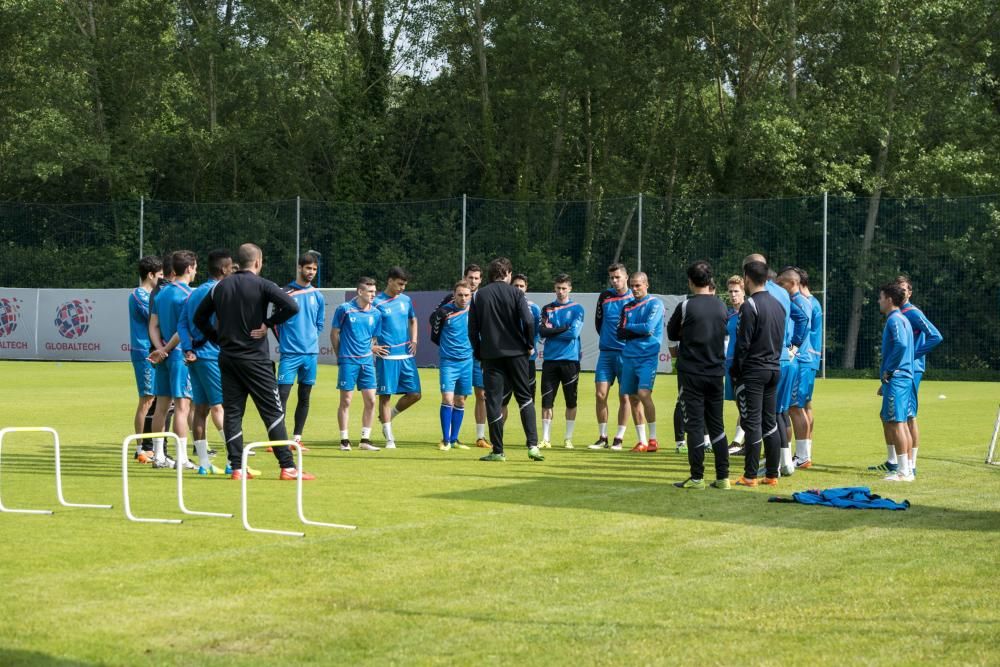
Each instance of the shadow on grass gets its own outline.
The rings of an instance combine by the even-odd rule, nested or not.
[[[973,511],[918,504],[903,512],[886,511],[844,510],[820,506],[814,507],[797,504],[767,503],[771,495],[789,496],[803,487],[798,484],[780,488],[776,494],[763,489],[748,489],[685,491],[675,488],[665,480],[659,482],[577,475],[546,474],[542,476],[509,476],[504,478],[513,482],[505,485],[426,495],[422,497],[451,501],[464,501],[521,505],[540,508],[561,508],[643,516],[737,524],[755,527],[778,527],[819,531],[836,531],[870,527],[992,532],[1000,532],[1000,511]],[[905,496],[895,494],[897,501]]]
[[[0,665],[12,667],[85,667],[96,666],[102,664],[71,659],[60,658],[50,655],[33,651],[26,651],[0,648]]]

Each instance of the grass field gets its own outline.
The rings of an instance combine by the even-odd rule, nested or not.
[[[680,491],[669,484],[686,478],[686,458],[668,451],[650,455],[553,449],[544,463],[530,463],[513,423],[506,464],[479,463],[480,450],[438,452],[436,372],[424,371],[425,399],[396,422],[397,451],[336,451],[335,368],[322,366],[307,430],[307,468],[319,478],[306,486],[306,515],[317,520],[358,524],[357,532],[307,527],[305,539],[250,534],[237,519],[187,518],[181,526],[131,524],[122,515],[119,451],[134,409],[134,386],[128,364],[0,362],[0,426],[53,426],[63,438],[66,493],[70,501],[114,503],[114,510],[61,508],[53,516],[1,515],[0,665],[275,664],[625,664],[1000,664],[1000,468],[982,464],[998,404],[997,384],[925,382],[920,418],[923,436],[917,483],[892,486],[863,468],[884,458],[874,380],[818,381],[815,468],[781,480],[780,494],[816,487],[870,485],[875,492],[914,503],[907,512],[851,511],[767,503],[771,490]],[[56,508],[51,446],[41,434],[20,434],[4,439],[2,455],[2,498],[7,506]],[[277,482],[274,458],[264,453],[255,460],[266,478],[252,481],[251,511],[256,525],[295,528],[294,484]],[[141,515],[178,516],[173,473],[132,465],[133,509]],[[196,509],[239,512],[239,485],[227,479],[188,477],[187,502]],[[661,442],[671,441],[670,415],[676,391],[673,377],[661,377],[657,390]],[[577,444],[588,445],[596,436],[592,391],[582,391]],[[263,439],[263,429],[253,411],[246,425],[249,439]],[[472,439],[471,418],[462,430]]]

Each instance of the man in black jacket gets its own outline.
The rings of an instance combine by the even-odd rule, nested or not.
[[[469,336],[473,349],[474,358],[482,362],[489,433],[493,451],[480,459],[486,461],[504,461],[502,403],[506,387],[510,387],[518,404],[531,460],[545,460],[537,446],[536,416],[529,381],[529,359],[535,337],[534,319],[523,292],[510,285],[512,267],[508,258],[496,258],[488,266],[489,284],[476,291],[470,304],[469,317]]]
[[[726,322],[727,318],[726,308],[713,292],[712,269],[707,261],[695,261],[687,270],[691,295],[677,306],[668,323],[668,339],[679,341],[677,368],[680,389],[679,398],[688,445],[690,476],[686,481],[675,483],[678,488],[705,489],[704,478],[705,435],[706,425],[714,455],[716,478],[711,486],[721,489],[730,489],[729,478],[728,446],[723,420]]]
[[[780,373],[780,358],[784,345],[785,309],[766,289],[768,267],[764,262],[752,259],[744,264],[744,279],[748,296],[741,307],[733,362],[730,371],[742,426],[746,434],[745,473],[735,484],[739,486],[757,486],[758,482],[771,486],[777,486],[781,441],[778,431],[776,408],[776,394]],[[756,479],[762,440],[765,448],[766,476],[763,480]]]
[[[270,440],[288,440],[283,409],[268,348],[267,331],[286,321],[299,311],[297,303],[274,283],[259,277],[263,259],[261,248],[248,242],[239,247],[237,258],[241,269],[216,285],[198,307],[193,318],[194,323],[208,339],[220,345],[219,361],[222,385],[226,445],[232,479],[241,479],[243,444],[242,422],[248,395],[252,398],[265,425]],[[295,480],[298,474],[293,457],[287,445],[272,449],[281,467],[280,480]],[[302,479],[315,479],[312,475],[302,472]],[[273,313],[268,317],[268,305],[274,305]],[[214,313],[217,321],[214,327],[210,319]]]

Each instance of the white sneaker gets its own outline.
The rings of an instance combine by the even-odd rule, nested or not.
[[[188,470],[197,470],[199,467],[189,460],[185,460],[181,465],[183,469]]]
[[[575,447],[570,439],[565,439],[564,442],[564,448],[567,449],[572,449]]]
[[[898,472],[890,473],[890,474],[883,478],[884,481],[899,482],[913,482],[915,478],[912,473],[905,475]]]
[[[368,440],[362,440],[359,445],[359,449],[367,451],[378,451],[381,449],[371,444]]]
[[[395,449],[396,447],[395,442],[393,441],[387,441],[385,447],[385,449]]]
[[[790,476],[794,473],[795,469],[794,463],[790,464],[791,465],[782,463],[779,467],[779,472],[782,477],[786,477]]]

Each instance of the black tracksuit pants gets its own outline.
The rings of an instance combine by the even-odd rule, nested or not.
[[[537,433],[535,409],[532,388],[529,381],[529,367],[528,354],[511,357],[482,360],[487,416],[489,433],[494,453],[502,454],[504,450],[503,439],[504,424],[502,411],[505,388],[509,387],[518,406],[528,448],[537,446]]]
[[[746,453],[744,477],[748,479],[756,478],[759,465],[761,443],[763,439],[766,467],[766,477],[777,478],[780,458],[780,436],[778,432],[776,412],[776,391],[781,371],[775,370],[748,370],[734,385],[734,392],[741,419],[741,425],[745,432]]]
[[[248,396],[252,398],[267,430],[269,440],[288,440],[283,410],[274,372],[273,363],[269,360],[233,359],[222,354],[219,359],[224,409],[224,430],[229,463],[233,470],[239,470],[242,464],[243,442],[243,420]],[[294,459],[287,445],[272,449],[282,469],[295,467]]]
[[[704,479],[705,437],[707,427],[714,455],[716,479],[726,479],[729,475],[729,460],[728,447],[723,420],[724,392],[724,379],[720,376],[709,376],[686,373],[680,373],[679,378],[680,385],[679,402],[683,415],[684,429],[687,435],[689,467],[691,479]]]

